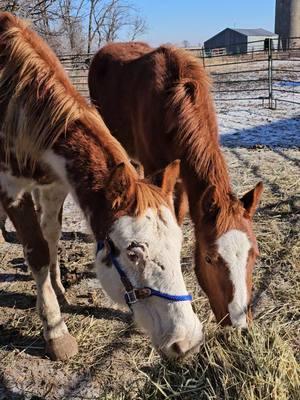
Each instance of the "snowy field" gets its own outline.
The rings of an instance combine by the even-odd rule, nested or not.
[[[244,64],[228,65],[211,69],[215,92],[222,146],[252,148],[256,146],[279,147],[292,147],[299,148],[300,144],[300,60],[298,61],[274,61],[272,70],[273,105],[275,109],[268,109],[268,62],[264,61],[250,64]],[[254,96],[257,100],[243,100]]]
[[[221,137],[221,142],[223,146],[234,147],[243,147],[252,148],[256,146],[281,147],[288,147],[300,148],[300,106],[278,102],[276,110],[271,110],[262,106],[260,101],[250,104],[224,103],[218,106],[218,114],[219,126]]]

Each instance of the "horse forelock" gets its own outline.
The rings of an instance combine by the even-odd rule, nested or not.
[[[161,190],[155,186],[146,182],[138,181],[136,187],[136,191],[135,195],[136,197],[135,208],[134,212],[136,216],[142,216],[150,207],[154,210],[159,212],[161,206],[169,207],[166,199],[161,192]]]
[[[208,234],[212,237],[212,241],[214,241],[228,231],[232,229],[240,229],[241,225],[241,221],[244,216],[244,209],[241,203],[235,195],[229,194],[226,201],[222,202],[222,204],[217,200],[207,206],[211,210],[203,213],[203,211],[197,214],[195,220],[196,225],[198,224],[206,226],[206,229],[204,230],[204,234]]]
[[[219,207],[219,211],[216,217],[216,229],[217,237],[219,237],[226,232],[231,229],[236,228],[239,223],[239,220],[244,213],[243,207],[238,199],[232,195],[228,195],[229,198],[227,202],[223,202]]]

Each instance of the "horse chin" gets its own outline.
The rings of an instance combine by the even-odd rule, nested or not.
[[[248,323],[246,314],[245,314],[238,319],[233,321],[232,322],[232,326],[239,329],[247,329],[248,327]]]
[[[173,304],[173,315],[170,315],[169,305],[163,300],[155,300],[151,305],[144,303],[138,303],[133,306],[135,320],[138,326],[150,337],[152,344],[159,354],[168,359],[175,359],[184,358],[199,351],[200,346],[203,341],[203,332],[202,325],[189,303]]]

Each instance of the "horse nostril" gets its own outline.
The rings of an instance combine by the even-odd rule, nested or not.
[[[178,343],[174,343],[171,347],[171,348],[174,352],[175,353],[178,355],[182,355],[182,352],[179,344]]]
[[[195,341],[195,343],[189,339],[185,339],[174,342],[170,345],[166,347],[160,349],[162,353],[166,356],[171,359],[183,358],[187,356],[188,355],[193,355],[199,351],[200,347],[203,342],[203,340],[202,335],[199,340]]]
[[[242,336],[244,336],[248,335],[249,331],[248,327],[243,327],[242,326],[241,331]]]
[[[172,350],[177,356],[182,357],[189,349],[189,342],[186,340],[181,340],[183,341],[179,341],[172,344],[171,348]]]

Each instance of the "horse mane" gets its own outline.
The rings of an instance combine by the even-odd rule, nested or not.
[[[36,162],[44,151],[52,147],[59,137],[66,132],[69,127],[76,123],[85,126],[98,135],[103,146],[112,147],[115,158],[120,162],[127,158],[126,152],[108,130],[97,111],[76,91],[56,56],[46,43],[22,21],[7,12],[0,13],[0,49],[1,53],[0,72],[0,104],[3,103],[6,107],[3,117],[1,129],[4,134],[6,155],[8,159],[12,145],[20,168],[26,165],[27,161]]]
[[[164,53],[169,73],[167,84],[167,98],[165,123],[168,132],[173,132],[181,150],[180,157],[188,162],[195,172],[199,179],[209,185],[215,186],[215,202],[219,207],[220,211],[217,217],[217,229],[224,232],[234,219],[236,209],[231,191],[230,181],[225,161],[220,148],[216,114],[211,93],[211,82],[209,76],[196,58],[185,50],[167,46],[162,46],[157,50]]]
[[[0,16],[0,103],[6,105],[1,130],[4,134],[6,157],[9,158],[12,146],[20,168],[28,164],[28,160],[34,166],[44,151],[52,147],[62,134],[67,134],[67,129],[75,124],[84,126],[95,134],[102,147],[108,149],[115,165],[122,162],[127,163],[126,174],[135,181],[133,197],[134,201],[134,214],[139,217],[150,207],[158,211],[162,204],[167,204],[159,188],[138,179],[138,174],[130,163],[126,152],[120,144],[110,133],[96,109],[88,104],[86,100],[76,91],[56,56],[46,43],[22,21],[9,13],[3,12]]]

